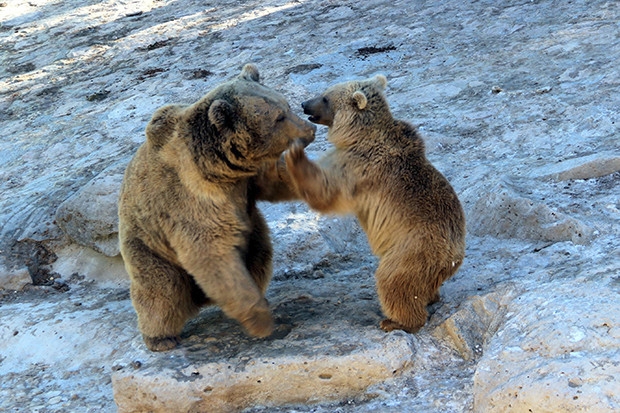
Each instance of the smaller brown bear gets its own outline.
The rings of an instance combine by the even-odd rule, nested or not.
[[[239,321],[251,336],[266,337],[272,332],[273,324],[270,311],[264,296],[272,272],[272,248],[267,225],[255,202],[260,199],[275,201],[298,197],[290,183],[281,154],[296,138],[308,143],[314,139],[315,126],[295,115],[282,95],[259,83],[259,73],[254,65],[246,65],[238,77],[217,87],[193,105],[169,105],[157,110],[146,128],[146,142],[139,148],[126,170],[119,200],[119,233],[121,253],[131,280],[131,299],[138,316],[138,325],[148,348],[156,352],[173,348],[185,323],[202,305],[217,304],[229,316]]]
[[[311,208],[321,212],[355,213],[368,238],[372,250],[380,259],[375,276],[378,294],[383,311],[387,318],[381,322],[381,328],[387,331],[399,329],[414,333],[425,324],[428,316],[426,306],[439,300],[439,289],[442,283],[456,272],[464,259],[465,239],[465,223],[464,212],[455,192],[444,176],[433,167],[426,157],[423,140],[412,125],[393,118],[383,92],[387,84],[386,78],[379,75],[372,79],[347,82],[333,86],[318,97],[304,102],[302,106],[310,121],[328,126],[328,139],[335,147],[327,153],[315,164],[307,158],[302,143],[293,144],[285,156],[288,170],[298,191]]]

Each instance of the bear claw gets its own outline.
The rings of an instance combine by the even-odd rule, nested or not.
[[[293,161],[296,161],[304,157],[304,145],[302,141],[298,140],[296,140],[289,146],[288,155],[287,157]]]

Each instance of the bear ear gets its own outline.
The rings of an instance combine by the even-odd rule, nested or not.
[[[258,69],[254,64],[245,64],[239,76],[241,78],[245,80],[257,82],[259,82],[260,77]]]
[[[359,110],[362,110],[366,108],[367,104],[367,99],[366,95],[361,91],[359,90],[355,92],[354,92],[352,96],[354,102]]]
[[[379,87],[382,91],[384,91],[387,85],[387,79],[384,75],[380,75],[380,74],[375,76],[374,81],[375,85]]]
[[[175,130],[179,113],[184,106],[178,105],[168,105],[156,110],[147,126],[145,131],[148,141],[156,147],[161,147],[166,143]]]
[[[232,115],[233,110],[231,105],[227,102],[219,99],[212,102],[209,108],[208,113],[208,117],[210,122],[219,130],[225,129],[224,128],[231,123],[230,122]]]

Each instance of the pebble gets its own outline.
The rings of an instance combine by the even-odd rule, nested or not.
[[[57,396],[50,399],[49,398],[48,405],[54,405],[60,403],[62,401],[62,397],[61,396]]]

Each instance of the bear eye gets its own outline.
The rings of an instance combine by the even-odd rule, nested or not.
[[[328,104],[328,100],[327,97],[323,97],[322,100],[324,104]]]
[[[283,114],[281,114],[276,118],[276,122],[283,122],[286,118],[287,117]]]

